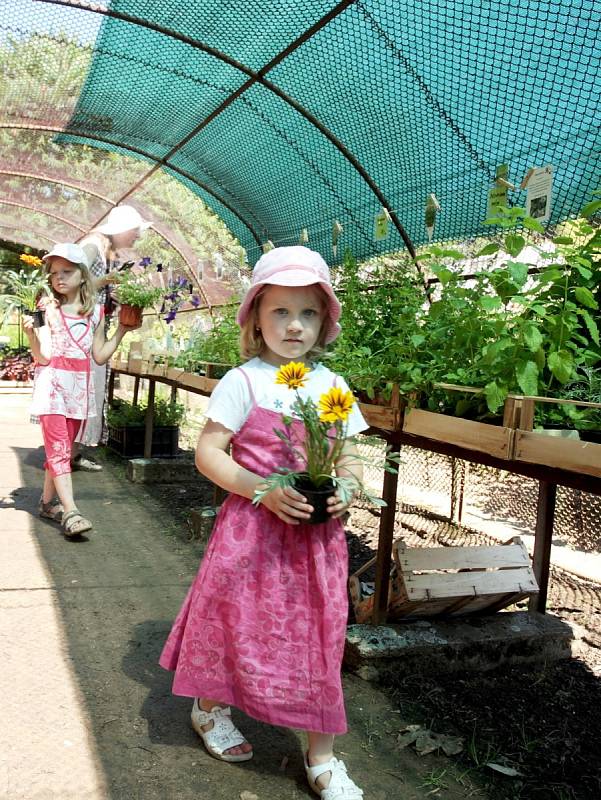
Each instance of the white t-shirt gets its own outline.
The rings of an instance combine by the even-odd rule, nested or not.
[[[236,368],[229,371],[221,380],[211,395],[207,412],[207,417],[236,433],[241,429],[253,406],[253,399],[250,393],[248,384],[240,369]],[[250,381],[256,404],[261,407],[283,414],[291,414],[291,407],[296,398],[296,393],[285,385],[275,383],[278,368],[259,359],[255,358],[243,364],[242,368]],[[306,384],[298,391],[302,398],[310,396],[315,402],[333,386],[349,391],[346,382],[322,364],[316,363],[308,374]],[[358,404],[354,404],[347,420],[347,435],[353,436],[367,429],[367,425],[359,410]]]

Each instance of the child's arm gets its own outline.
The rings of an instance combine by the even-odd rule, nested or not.
[[[227,491],[237,494],[252,500],[256,490],[262,483],[262,477],[246,469],[235,462],[227,452],[233,433],[222,425],[209,419],[199,438],[196,450],[195,462],[199,471],[216,484]],[[285,522],[294,525],[309,518],[312,506],[306,502],[303,496],[291,487],[284,489],[275,489],[267,494],[260,502]]]
[[[125,326],[119,323],[115,332],[110,339],[106,340],[103,324],[99,324],[95,332],[92,347],[92,355],[97,364],[101,365],[106,363],[112,356],[125,335],[127,333],[141,327],[140,325],[132,326]]]
[[[22,326],[27,336],[32,354],[36,362],[41,365],[47,365],[51,357],[51,340],[48,327],[46,326],[36,329],[33,326],[33,318],[23,314],[22,321]]]
[[[341,455],[336,465],[336,474],[340,477],[349,477],[354,479],[357,484],[357,489],[360,487],[363,479],[363,466],[358,453],[355,443],[347,439],[345,442]],[[328,512],[335,518],[341,517],[352,503],[344,504],[339,498],[337,493],[335,496],[328,499]]]

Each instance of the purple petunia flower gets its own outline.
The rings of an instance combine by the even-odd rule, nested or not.
[[[201,301],[199,296],[197,295],[193,295],[190,299],[191,302],[194,307],[197,308],[201,305]]]
[[[149,257],[144,257],[140,260],[139,265],[143,267],[147,267],[151,262],[153,260]]]
[[[165,322],[169,323],[173,321],[176,317],[176,311],[172,309],[169,312],[164,318]]]

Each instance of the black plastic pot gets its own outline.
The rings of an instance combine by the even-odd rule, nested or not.
[[[33,328],[39,328],[45,325],[45,311],[41,309],[37,309],[32,311],[27,310],[23,312],[33,318]]]
[[[126,426],[118,427],[108,424],[108,446],[122,456],[129,459],[142,457],[144,453],[145,433],[145,426]],[[154,426],[153,431],[151,453],[152,457],[168,458],[177,456],[179,440],[179,426]]]
[[[579,430],[581,440],[584,441],[601,444],[601,430],[590,429],[592,430]]]
[[[318,488],[314,485],[307,475],[301,475],[295,483],[295,489],[300,492],[313,507],[313,511],[309,519],[305,522],[309,524],[317,524],[326,522],[330,520],[331,516],[327,511],[327,499],[335,494],[335,486],[332,480],[327,481]]]

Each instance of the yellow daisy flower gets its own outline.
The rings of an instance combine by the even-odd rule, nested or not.
[[[323,422],[332,423],[339,421],[346,421],[350,413],[355,400],[351,391],[345,392],[341,389],[336,387],[332,387],[327,394],[323,394],[319,401],[320,418]]]
[[[37,267],[41,267],[43,262],[40,258],[34,255],[24,254],[20,254],[20,260],[27,264],[31,266]]]
[[[276,378],[276,384],[283,384],[287,385],[289,389],[297,389],[303,387],[306,382],[306,377],[310,370],[306,365],[301,362],[291,362],[282,366],[278,371]]]

